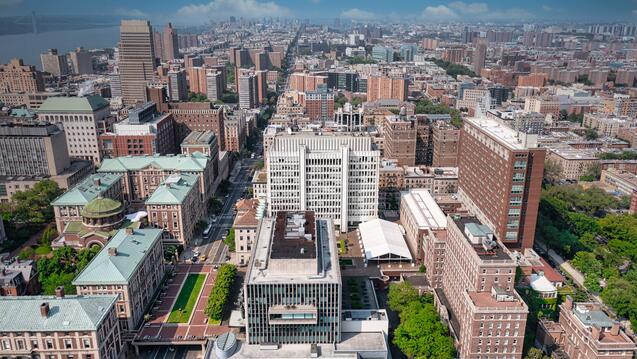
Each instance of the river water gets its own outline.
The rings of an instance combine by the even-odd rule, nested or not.
[[[78,30],[53,31],[35,34],[4,35],[0,35],[0,64],[7,63],[11,58],[19,57],[23,59],[25,64],[34,65],[41,70],[40,54],[45,52],[50,48],[57,48],[60,53],[66,53],[78,47],[82,46],[87,49],[99,49],[109,47],[115,47],[119,39],[119,26],[110,27]]]

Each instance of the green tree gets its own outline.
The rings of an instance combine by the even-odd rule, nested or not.
[[[24,260],[33,259],[35,256],[35,250],[31,247],[26,247],[22,249],[19,254],[18,257],[20,260]]]
[[[630,319],[631,323],[633,327],[637,326],[637,286],[628,280],[621,278],[611,278],[608,282],[604,291],[601,292],[601,297],[604,302],[615,310],[618,315],[624,318]]]
[[[400,314],[401,323],[396,329],[394,333],[394,342],[401,351],[410,358],[436,359],[455,358],[455,349],[453,344],[453,340],[449,335],[448,328],[440,320],[433,304],[429,303],[423,304],[418,301],[413,301]]]
[[[55,250],[50,258],[47,257],[41,258],[37,261],[37,265],[39,276],[38,276],[44,294],[54,294],[56,286],[64,286],[67,293],[71,294],[75,294],[75,288],[70,284],[76,275],[87,266],[90,261],[102,248],[95,246],[90,248],[84,249],[77,251],[70,247],[62,247]]]
[[[419,296],[417,290],[409,283],[405,281],[395,283],[391,283],[389,288],[388,295],[388,302],[389,308],[397,312],[400,312],[410,303],[418,300]]]
[[[223,264],[219,269],[214,285],[210,293],[206,307],[204,311],[207,316],[214,321],[221,321],[223,315],[223,311],[231,290],[237,271],[236,266],[229,264]]]
[[[426,59],[433,62],[440,67],[446,70],[447,75],[449,75],[455,78],[459,75],[465,75],[473,77],[477,77],[475,73],[465,66],[459,64],[455,64],[450,62],[439,59],[430,58]]]
[[[188,101],[191,102],[210,102],[206,95],[201,93],[188,92]]]
[[[580,177],[580,181],[591,182],[599,180],[601,176],[601,168],[599,164],[596,164],[592,166]]]
[[[585,277],[584,285],[588,290],[593,292],[598,294],[601,290],[600,281],[600,277],[598,274],[594,273],[589,273],[591,274],[586,274]]]
[[[544,181],[550,184],[555,184],[561,177],[563,171],[562,167],[558,162],[551,159],[546,159],[544,166]]]
[[[375,64],[377,63],[375,60],[361,56],[354,56],[356,57],[351,57],[347,59],[347,61],[350,65],[359,64]]]
[[[596,130],[588,128],[587,128],[584,133],[584,136],[586,140],[594,140],[598,138],[599,136]]]
[[[525,357],[525,359],[550,359],[550,357],[546,356],[541,349],[535,348],[530,348]]]
[[[606,152],[599,154],[599,158],[603,160],[611,160],[615,159],[624,160],[637,160],[637,152],[630,150],[632,151],[612,152]]]
[[[173,262],[178,254],[176,245],[169,245],[164,247],[164,259],[169,262]]]
[[[227,245],[230,252],[234,252],[235,250],[235,230],[236,229],[232,228],[228,231],[228,234],[224,240],[224,243]]]
[[[235,80],[235,67],[234,65],[230,63],[226,63],[226,71],[227,83],[232,84],[234,84]]]

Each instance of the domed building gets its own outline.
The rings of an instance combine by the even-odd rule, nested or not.
[[[103,231],[109,231],[117,228],[124,221],[124,207],[121,202],[108,198],[97,197],[85,205],[81,212],[82,222],[87,229]]]
[[[96,245],[103,247],[110,239],[115,232],[122,226],[139,226],[139,222],[134,222],[125,224],[124,206],[122,202],[110,198],[96,197],[87,203],[81,211],[81,221],[71,221],[65,227],[59,238],[52,243],[53,247],[70,246],[76,248],[86,248]]]

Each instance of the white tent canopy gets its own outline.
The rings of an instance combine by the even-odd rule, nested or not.
[[[399,225],[395,223],[380,219],[376,219],[359,224],[358,229],[359,235],[362,241],[364,254],[367,260],[412,260],[411,254],[404,239],[403,234]]]

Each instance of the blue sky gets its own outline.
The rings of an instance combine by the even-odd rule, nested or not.
[[[149,0],[0,0],[0,15],[24,15],[33,10],[42,15],[83,14],[100,14],[143,17],[155,22],[170,21],[183,25],[203,23],[210,19],[225,18],[231,15],[249,18],[265,16],[291,16],[301,18],[315,18],[330,19],[338,17],[359,20],[393,20],[406,19],[422,21],[459,21],[468,20],[501,21],[513,20],[522,21],[550,20],[609,21],[622,21],[637,22],[637,0],[609,0],[605,1],[583,0],[524,0],[479,0],[475,1],[399,0],[173,0],[169,1]]]

